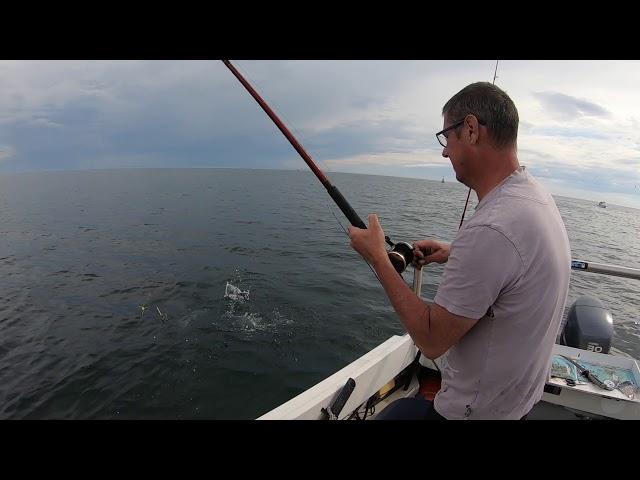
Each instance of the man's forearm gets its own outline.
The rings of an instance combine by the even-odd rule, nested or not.
[[[429,318],[430,312],[429,305],[418,297],[408,286],[402,278],[396,271],[386,255],[375,262],[372,265],[378,275],[385,290],[396,312],[399,316],[401,321],[419,348],[426,354],[427,340],[429,336]]]

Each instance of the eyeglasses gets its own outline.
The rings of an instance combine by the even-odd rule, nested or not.
[[[436,132],[436,137],[438,141],[443,147],[447,147],[447,135],[444,134],[448,132],[449,131],[455,129],[464,124],[464,119],[444,129],[437,133]]]
[[[459,127],[464,124],[466,117],[458,122],[448,127],[437,133],[436,132],[436,137],[438,141],[443,147],[447,147],[447,139],[448,135],[444,135],[449,131],[455,129]],[[480,125],[486,125],[486,122],[483,121],[476,116],[477,120]]]

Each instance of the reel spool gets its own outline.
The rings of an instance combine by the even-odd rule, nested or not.
[[[400,242],[393,244],[390,242],[389,237],[386,237],[387,242],[393,247],[388,253],[389,258],[396,271],[400,274],[412,263],[414,255],[413,252],[413,247],[411,244],[404,242]]]

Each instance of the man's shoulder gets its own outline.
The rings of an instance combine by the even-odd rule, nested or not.
[[[469,255],[487,255],[489,251],[493,252],[498,251],[503,255],[507,255],[505,249],[512,250],[520,257],[520,252],[509,229],[504,226],[501,222],[479,220],[465,225],[458,233],[451,247],[462,247],[469,251]]]
[[[495,200],[500,201],[502,200],[519,201],[524,204],[537,205],[556,205],[552,197],[548,190],[524,167],[517,174],[511,177],[505,183],[497,194]]]
[[[499,230],[508,235],[511,230],[519,227],[522,223],[535,222],[535,217],[543,217],[548,214],[550,210],[556,210],[555,202],[549,192],[538,182],[530,176],[525,179],[503,186],[482,209],[478,210],[468,223],[468,227],[485,226]]]

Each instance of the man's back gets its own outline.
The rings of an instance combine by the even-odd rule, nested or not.
[[[442,387],[435,400],[436,411],[448,418],[521,418],[540,399],[549,370],[551,353],[564,311],[568,290],[571,254],[565,227],[551,195],[521,167],[485,196],[476,208],[476,212],[462,227],[453,243],[440,287],[434,301],[454,314],[480,320],[443,356]]]

